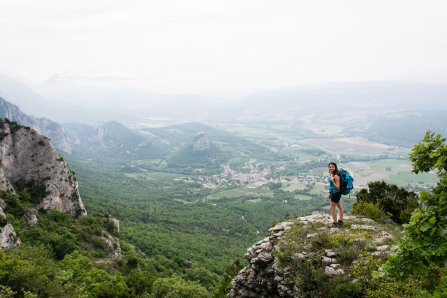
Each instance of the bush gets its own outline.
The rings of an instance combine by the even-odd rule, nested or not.
[[[17,195],[8,193],[2,192],[1,197],[7,205],[4,209],[4,212],[7,213],[14,215],[16,217],[20,217],[24,215],[25,211],[20,201],[19,200]]]
[[[408,223],[410,219],[412,211],[418,206],[418,196],[413,192],[409,192],[403,188],[398,188],[397,185],[392,185],[388,184],[383,181],[368,183],[369,190],[363,189],[357,194],[357,202],[361,201],[376,204],[395,222],[399,224]]]
[[[152,285],[154,281],[154,277],[149,273],[145,271],[141,272],[137,270],[132,270],[125,278],[126,283],[129,288],[133,289],[136,295],[148,294],[151,293],[152,289]]]
[[[313,251],[319,250],[324,248],[328,247],[331,242],[331,238],[328,232],[326,231],[322,231],[324,232],[320,232],[315,236],[311,239],[311,246]]]
[[[57,271],[54,261],[51,259],[49,250],[42,246],[36,246],[32,247],[28,245],[24,244],[20,246],[8,249],[6,253],[0,250],[0,284],[4,285],[9,288],[8,292],[14,291],[21,294],[17,296],[23,297],[24,292],[28,291],[32,293],[35,293],[42,297],[47,297],[48,284],[55,275]]]
[[[206,289],[195,282],[186,281],[181,278],[171,277],[169,278],[160,278],[155,281],[153,285],[153,294],[157,297],[183,297],[187,298],[206,297],[211,297]]]
[[[353,204],[350,214],[355,215],[361,215],[371,219],[377,222],[383,221],[383,220],[388,218],[380,207],[378,202],[375,204],[370,202],[362,201],[357,201],[357,202]]]
[[[424,139],[419,144],[415,145],[410,156],[414,173],[427,172],[435,168],[440,179],[437,185],[430,193],[422,192],[420,196],[419,206],[413,212],[410,222],[404,226],[404,236],[400,240],[395,252],[382,267],[383,271],[377,273],[378,276],[395,278],[400,281],[405,282],[413,278],[422,279],[428,285],[428,289],[432,290],[434,285],[442,286],[445,281],[445,269],[447,265],[447,192],[447,145],[441,135],[435,135],[428,130]]]

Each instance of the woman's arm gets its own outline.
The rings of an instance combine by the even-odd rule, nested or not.
[[[338,191],[340,188],[340,177],[337,175],[331,175],[331,177],[330,177],[332,181],[333,184]]]

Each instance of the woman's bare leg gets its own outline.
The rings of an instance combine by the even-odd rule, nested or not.
[[[343,217],[344,213],[343,208],[340,200],[336,205],[339,211],[339,216],[341,221],[343,221]]]
[[[333,219],[333,223],[337,223],[338,222],[337,219],[336,207],[338,204],[331,201],[331,203],[330,207]]]

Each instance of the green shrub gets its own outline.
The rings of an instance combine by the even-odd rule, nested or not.
[[[310,241],[313,252],[314,251],[326,248],[330,245],[331,241],[331,238],[328,232],[327,231],[324,231],[317,233],[317,235],[311,238],[311,241]]]
[[[41,297],[48,297],[48,285],[57,272],[55,263],[51,258],[51,253],[45,246],[31,246],[24,244],[19,246],[11,248],[4,252],[0,250],[0,284],[7,286],[10,289],[7,291],[14,291],[18,293],[17,297],[23,297],[25,292],[37,293]]]
[[[388,218],[380,207],[380,203],[375,203],[363,201],[357,201],[357,202],[353,204],[350,214],[353,215],[361,215],[371,219],[378,222],[383,221],[383,220]]]
[[[243,266],[239,259],[237,259],[227,266],[225,271],[223,275],[216,286],[214,287],[213,292],[213,297],[226,297],[227,295],[230,291],[232,287],[231,284],[232,279],[236,276],[243,267]]]
[[[441,271],[441,276],[438,284],[432,294],[433,294],[434,297],[447,297],[447,274],[446,276],[447,271],[447,267],[444,267]]]
[[[8,222],[6,218],[7,217],[0,217],[0,228],[2,228],[6,226]]]
[[[8,287],[1,285],[0,286],[0,297],[8,298],[11,297],[11,298],[16,296],[17,292],[13,291]]]
[[[136,295],[141,295],[151,293],[152,289],[152,285],[154,281],[154,277],[149,273],[146,271],[141,272],[137,270],[132,270],[125,278],[126,283],[129,288],[133,289]]]
[[[424,139],[417,145],[415,145],[410,156],[412,163],[414,173],[425,172],[436,170],[440,180],[430,193],[422,192],[420,195],[419,207],[414,210],[410,222],[404,226],[404,236],[400,240],[397,248],[394,254],[390,256],[383,269],[388,275],[403,281],[409,276],[413,276],[430,281],[440,282],[440,268],[445,268],[447,265],[447,216],[447,144],[445,144],[446,139],[439,135],[435,135],[428,130]]]
[[[380,209],[395,222],[401,224],[409,222],[412,212],[418,205],[418,196],[413,192],[409,192],[403,188],[398,188],[397,185],[392,185],[388,184],[383,181],[376,181],[368,184],[368,190],[364,189],[360,190],[356,197],[358,202],[367,202],[379,205]]]
[[[8,193],[2,192],[1,197],[3,199],[7,206],[4,208],[4,212],[10,214],[11,214],[18,218],[24,215],[25,211],[25,209],[24,208],[19,200],[17,195]]]
[[[373,298],[383,298],[390,297],[388,298],[401,297],[422,297],[426,296],[422,294],[421,286],[421,282],[413,278],[409,278],[406,283],[395,280],[384,278],[381,278],[373,280],[366,290],[366,296]]]
[[[334,278],[332,283],[330,283],[334,285],[334,289],[329,291],[330,295],[329,297],[340,298],[350,297],[351,298],[364,297],[364,292],[362,288],[358,283],[352,282],[346,282],[348,281],[341,279],[343,278],[338,279]]]
[[[169,278],[160,278],[155,281],[153,285],[153,294],[157,297],[182,297],[187,298],[206,297],[210,297],[210,295],[206,289],[195,282],[186,281],[181,278],[171,277]]]

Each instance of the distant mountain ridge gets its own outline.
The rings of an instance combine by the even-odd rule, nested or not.
[[[71,148],[66,138],[62,128],[59,124],[55,122],[45,118],[37,118],[28,115],[24,113],[15,105],[5,100],[4,98],[0,97],[0,117],[7,118],[12,121],[15,121],[25,126],[28,126],[34,129],[39,133],[48,137],[56,148],[62,151],[67,153],[71,153]]]
[[[74,154],[82,156],[93,156],[99,153],[111,157],[118,157],[135,156],[144,157],[150,153],[151,149],[151,142],[147,137],[140,135],[128,128],[117,122],[114,121],[100,124],[92,125],[73,123],[61,124],[67,137],[68,142],[73,149]]]
[[[184,165],[197,162],[201,164],[208,159],[215,160],[215,166],[219,167],[220,163],[225,162],[231,156],[243,155],[268,156],[275,153],[269,149],[228,132],[200,123],[194,122],[157,128],[150,128],[139,130],[130,129],[115,121],[91,125],[76,123],[68,123],[60,124],[44,118],[38,118],[25,114],[15,105],[0,97],[0,116],[7,118],[20,124],[34,128],[38,132],[48,137],[57,149],[69,154],[74,154],[84,158],[115,159],[147,159],[160,158],[173,161],[178,165]]]

